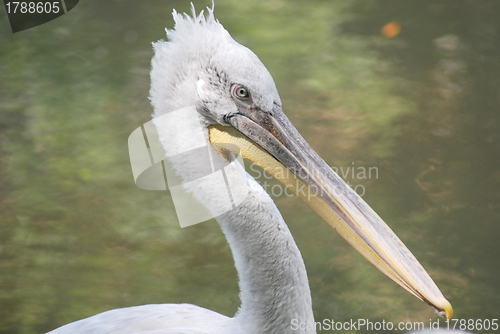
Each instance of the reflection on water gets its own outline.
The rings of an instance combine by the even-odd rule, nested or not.
[[[0,333],[39,333],[107,309],[147,303],[190,302],[230,315],[238,309],[237,280],[228,246],[214,221],[180,230],[169,194],[136,189],[131,175],[126,144],[129,132],[150,118],[151,108],[148,103],[150,42],[164,37],[163,26],[172,27],[170,9],[188,10],[188,3],[155,1],[146,6],[134,1],[86,1],[65,16],[37,28],[13,35],[3,19],[1,62],[0,117]],[[495,319],[500,304],[499,259],[500,177],[499,149],[500,27],[497,17],[500,7],[496,2],[419,1],[321,2],[240,2],[218,1],[216,15],[236,39],[255,51],[272,72],[291,120],[329,165],[346,168],[353,165],[378,168],[378,178],[352,180],[366,189],[365,199],[377,210],[426,267],[455,308],[457,319]],[[373,321],[427,321],[435,318],[430,309],[378,273],[297,199],[283,196],[276,199],[304,255],[309,274],[316,319],[369,319]],[[393,21],[402,27],[398,35],[383,37],[382,28]],[[195,4],[199,8],[210,3]]]

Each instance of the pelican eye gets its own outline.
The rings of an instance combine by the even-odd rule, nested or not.
[[[241,85],[236,84],[232,86],[231,91],[232,96],[237,99],[244,102],[249,102],[250,100],[250,94],[249,90],[245,87]]]

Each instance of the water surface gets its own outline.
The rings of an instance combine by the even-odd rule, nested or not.
[[[148,101],[151,42],[164,38],[164,27],[172,27],[171,10],[189,11],[187,1],[87,1],[80,2],[68,15],[36,28],[12,34],[4,15],[1,19],[0,89],[0,333],[42,333],[69,322],[113,308],[152,303],[193,303],[232,316],[239,305],[237,279],[229,248],[215,221],[180,230],[169,192],[146,192],[134,186],[128,158],[127,137],[137,126],[149,120],[152,110]],[[238,41],[254,50],[272,73],[281,95],[285,112],[314,149],[344,177],[397,233],[426,268],[455,308],[456,319],[498,319],[500,303],[499,279],[500,158],[500,41],[499,4],[486,1],[307,1],[220,1],[216,5],[216,16]],[[437,320],[431,309],[379,273],[297,198],[280,195],[274,187],[277,202],[303,254],[309,276],[316,320],[424,321]],[[401,32],[390,39],[380,32],[390,22],[400,24]],[[261,177],[271,191],[276,183]],[[211,2],[195,2],[199,10]],[[371,168],[372,175],[360,173]]]

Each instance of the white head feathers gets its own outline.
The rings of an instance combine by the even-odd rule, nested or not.
[[[168,38],[170,42],[182,45],[189,48],[194,45],[205,44],[211,45],[214,42],[224,41],[229,42],[235,42],[220,23],[214,16],[214,8],[207,8],[208,15],[205,17],[203,9],[197,17],[196,14],[195,7],[191,3],[192,17],[185,13],[181,14],[174,9],[172,14],[174,19],[175,25],[175,29],[165,29]]]
[[[263,110],[271,110],[273,103],[281,104],[273,79],[265,67],[252,51],[236,42],[214,17],[213,8],[207,8],[207,16],[202,12],[197,16],[192,5],[192,16],[177,13],[174,9],[173,15],[175,23],[174,30],[166,29],[168,41],[159,41],[153,44],[155,55],[152,60],[150,100],[154,108],[154,117],[159,116],[168,112],[192,105],[196,106],[199,111],[206,115],[209,122],[218,122],[223,123],[222,117],[227,114],[236,113],[237,109],[230,95],[230,89],[233,84],[240,84],[245,86],[251,91],[254,103]]]

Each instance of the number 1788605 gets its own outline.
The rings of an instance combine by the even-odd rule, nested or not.
[[[49,13],[59,13],[61,9],[60,8],[60,2],[8,2],[5,4],[7,9],[8,14],[12,13],[33,14],[38,13],[36,14]]]

